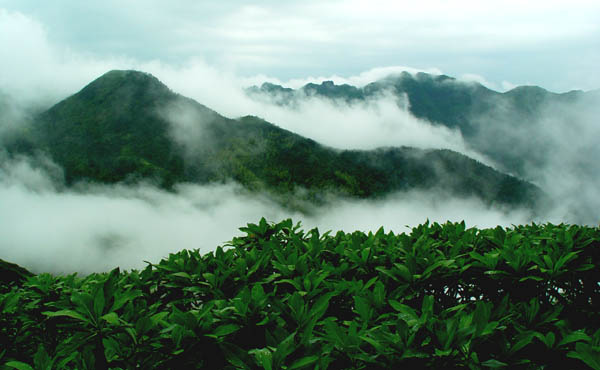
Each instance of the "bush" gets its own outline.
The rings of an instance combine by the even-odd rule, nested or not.
[[[94,274],[86,277],[38,275],[0,295],[0,360],[7,368],[122,368],[363,369],[416,368],[600,368],[600,232],[598,228],[570,225],[532,225],[490,229],[466,229],[464,223],[422,224],[407,234],[346,232],[320,234],[317,228],[306,232],[288,220],[273,225],[263,220],[240,229],[247,234],[208,254],[184,250],[140,271]]]

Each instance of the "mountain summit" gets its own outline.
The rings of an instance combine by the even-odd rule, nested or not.
[[[236,119],[226,118],[198,103],[173,92],[152,75],[135,71],[111,71],[92,82],[77,93],[57,104],[39,116],[34,125],[31,145],[48,153],[54,161],[64,168],[67,185],[81,180],[108,183],[149,180],[167,188],[181,182],[205,183],[235,181],[254,191],[265,191],[282,196],[301,193],[309,199],[322,202],[326,193],[365,198],[381,196],[397,191],[434,189],[453,196],[478,197],[490,204],[532,205],[542,192],[533,185],[497,171],[461,154],[447,150],[421,150],[413,148],[385,148],[369,151],[347,150],[342,151],[326,147],[253,116]],[[333,84],[325,84],[325,88],[332,88]]]
[[[67,182],[71,183],[83,179],[105,182],[114,182],[121,181],[131,174],[145,177],[158,177],[166,186],[182,178],[182,162],[175,154],[175,145],[168,135],[168,124],[157,113],[163,105],[180,98],[157,79],[150,74],[134,71],[110,71],[83,88],[80,92],[60,102],[41,115],[36,123],[39,142],[45,150],[49,152],[54,160],[64,168]]]

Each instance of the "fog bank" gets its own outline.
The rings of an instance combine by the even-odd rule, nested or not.
[[[49,272],[58,273],[106,271],[118,266],[125,269],[145,267],[144,261],[157,262],[169,253],[185,249],[199,249],[204,253],[211,251],[240,234],[237,228],[259,221],[262,216],[274,222],[287,218],[302,222],[305,229],[316,227],[320,230],[375,231],[380,227],[397,232],[408,231],[407,226],[415,226],[427,220],[440,222],[465,220],[469,226],[490,227],[528,222],[526,211],[506,213],[488,208],[475,199],[449,199],[418,192],[396,194],[378,201],[362,201],[338,200],[325,207],[315,209],[309,216],[284,209],[264,195],[249,194],[235,184],[204,186],[185,184],[178,186],[175,192],[167,192],[146,184],[132,186],[112,185],[80,185],[73,189],[64,189],[54,174],[46,172],[50,165],[40,166],[28,158],[5,162],[0,167],[0,245],[0,258],[19,264],[36,272]]]

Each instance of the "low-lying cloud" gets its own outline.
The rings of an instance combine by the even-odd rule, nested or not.
[[[376,230],[380,227],[397,232],[409,231],[405,225],[414,226],[427,220],[440,222],[465,220],[469,226],[490,227],[528,222],[527,211],[506,213],[496,209],[490,209],[477,200],[444,199],[432,194],[416,192],[395,194],[384,200],[374,201],[337,200],[324,207],[315,209],[310,216],[287,210],[263,195],[250,194],[234,184],[205,186],[182,184],[173,192],[167,192],[147,184],[133,186],[81,184],[73,189],[64,189],[54,175],[43,169],[53,167],[48,165],[41,166],[29,159],[23,159],[5,161],[0,168],[0,205],[0,254],[1,258],[24,266],[36,272],[60,273],[105,271],[118,266],[127,269],[145,267],[144,261],[156,262],[170,253],[184,249],[198,249],[205,254],[240,234],[238,228],[264,217],[271,221],[278,221],[290,217],[296,222],[301,221],[305,228],[318,227],[321,231],[332,230],[337,231]]]
[[[518,175],[538,185],[551,196],[555,204],[552,218],[567,222],[595,225],[600,224],[600,197],[598,192],[600,187],[600,148],[597,141],[600,136],[600,126],[598,120],[600,116],[600,93],[596,91],[577,95],[569,100],[559,101],[555,98],[542,104],[533,117],[517,111],[513,105],[506,106],[506,102],[497,101],[492,112],[475,118],[480,127],[476,145],[485,150],[500,152],[520,168]]]

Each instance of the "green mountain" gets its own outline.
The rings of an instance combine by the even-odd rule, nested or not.
[[[284,197],[295,194],[321,203],[328,194],[365,198],[382,196],[395,191],[422,189],[435,189],[454,196],[477,196],[489,204],[533,206],[542,195],[541,190],[533,185],[495,170],[461,154],[447,150],[421,150],[413,148],[382,148],[370,151],[342,150],[327,147],[253,116],[229,119],[192,100],[175,93],[151,75],[134,71],[111,71],[89,84],[79,92],[57,104],[37,117],[27,133],[11,152],[40,150],[49,154],[54,161],[63,167],[67,184],[83,181],[93,181],[106,183],[152,181],[168,189],[180,182],[202,183],[236,181],[252,191],[265,191]]]
[[[408,108],[413,115],[436,124],[459,130],[467,143],[471,148],[494,160],[502,170],[528,178],[528,169],[541,168],[548,159],[548,152],[552,150],[551,143],[541,140],[532,141],[530,136],[538,136],[533,130],[539,131],[550,115],[553,120],[558,116],[564,121],[565,127],[569,126],[573,113],[581,110],[581,105],[589,104],[592,100],[599,101],[600,90],[590,92],[574,91],[562,94],[553,93],[536,86],[521,86],[501,94],[478,83],[463,82],[444,75],[437,76],[424,73],[409,74],[407,71],[399,74],[391,75],[360,88],[348,85],[336,85],[331,81],[325,81],[320,84],[308,84],[297,90],[290,89],[268,83],[247,89],[249,95],[258,99],[267,99],[276,104],[283,105],[294,104],[307,97],[315,96],[352,103],[375,98],[385,93],[392,93],[399,97],[407,96],[410,104]]]

